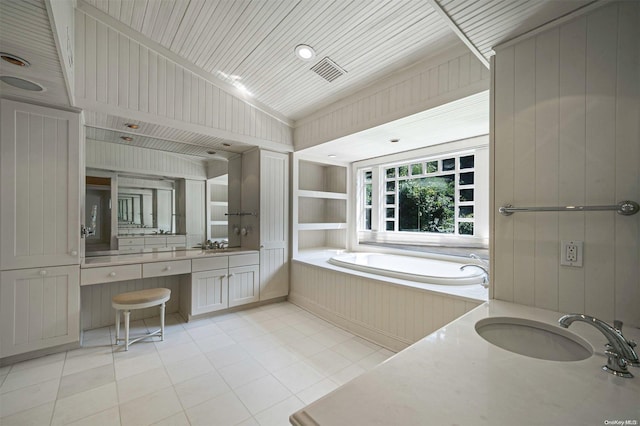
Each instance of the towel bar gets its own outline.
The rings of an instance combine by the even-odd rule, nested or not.
[[[552,211],[610,211],[608,210],[616,211],[618,214],[627,216],[635,214],[639,211],[640,207],[638,203],[630,200],[626,200],[614,205],[584,206],[567,206],[545,207],[514,207],[511,205],[506,205],[499,208],[499,213],[505,216],[508,216],[516,212],[529,212]]]

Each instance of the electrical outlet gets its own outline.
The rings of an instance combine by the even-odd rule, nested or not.
[[[577,241],[573,240],[571,241],[561,241],[560,260],[561,265],[577,267],[582,267],[583,261],[583,241]]]

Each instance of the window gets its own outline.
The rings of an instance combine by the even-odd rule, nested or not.
[[[409,232],[425,232],[445,234],[473,235],[474,223],[474,155],[448,157],[435,160],[431,159],[423,161],[385,167],[385,227],[386,231]]]

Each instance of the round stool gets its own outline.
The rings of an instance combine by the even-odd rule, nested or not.
[[[157,335],[160,335],[162,341],[164,341],[164,328],[165,304],[170,298],[171,290],[164,288],[153,288],[118,294],[112,298],[112,306],[116,311],[116,344],[123,339],[125,343],[125,351],[128,351],[129,345],[143,339]],[[130,310],[147,308],[153,306],[160,306],[160,316],[161,328],[157,330],[131,340],[129,340]],[[120,312],[123,311],[125,323],[125,338],[120,338]]]

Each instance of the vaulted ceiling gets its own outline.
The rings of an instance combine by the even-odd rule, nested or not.
[[[182,62],[227,85],[246,90],[247,96],[264,109],[290,124],[304,117],[426,57],[463,41],[476,56],[487,65],[492,47],[594,2],[590,0],[334,0],[77,0],[78,7],[84,12],[132,31],[141,45],[159,46],[169,51]],[[33,67],[29,77],[47,87],[47,92],[27,95],[2,83],[2,94],[58,105],[70,105],[56,53],[45,2],[62,0],[0,0],[0,49],[27,56],[43,67]],[[310,69],[327,56],[345,73],[330,83]],[[178,135],[187,138],[189,144],[203,148],[220,145],[222,140],[191,135]],[[293,54],[297,44],[306,44],[315,48],[316,56],[312,61],[302,61]],[[119,118],[96,114],[105,128]],[[0,74],[12,74],[11,66],[0,63]],[[171,133],[171,129],[165,128],[162,134]]]

